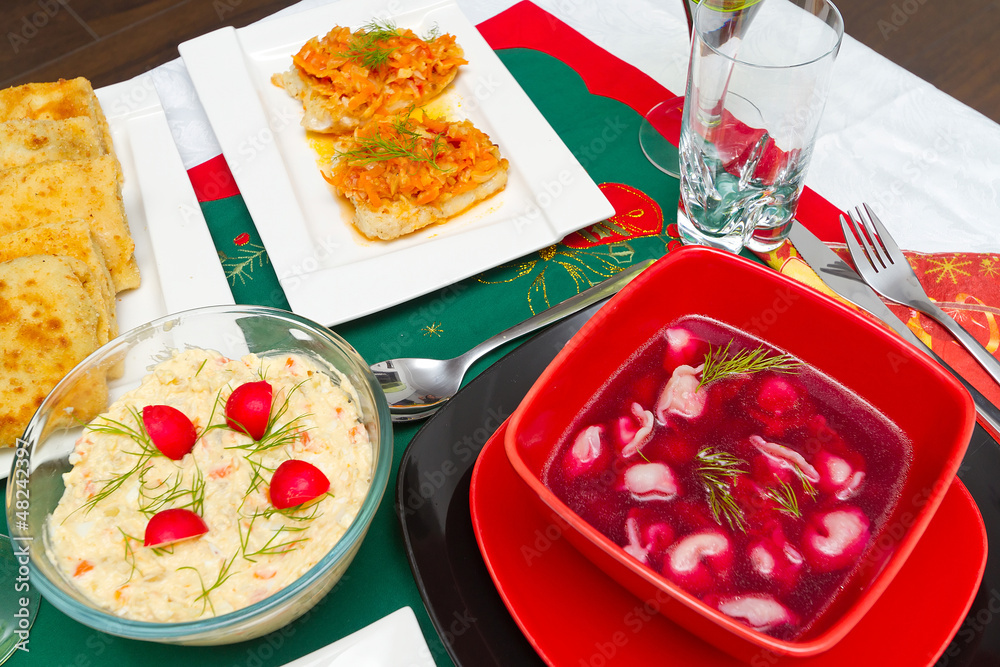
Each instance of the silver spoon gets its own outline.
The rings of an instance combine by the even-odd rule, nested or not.
[[[403,358],[381,361],[370,366],[386,395],[394,422],[416,421],[430,416],[457,392],[468,369],[478,358],[509,341],[556,322],[615,294],[654,261],[648,260],[628,268],[600,283],[496,335],[457,357],[445,360],[414,358]]]

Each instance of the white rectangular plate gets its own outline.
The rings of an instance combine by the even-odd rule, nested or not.
[[[124,173],[123,199],[141,276],[141,287],[119,293],[116,304],[119,328],[122,333],[151,320],[179,311],[202,306],[233,303],[233,298],[195,194],[174,143],[151,78],[148,74],[95,91],[109,123],[115,151]],[[0,451],[0,479],[9,473],[13,449]]]
[[[141,273],[141,287],[120,293],[117,305],[119,328],[124,332],[151,320],[179,311],[202,306],[235,303],[192,186],[173,140],[151,76],[147,74],[95,91],[110,125],[115,150],[124,174],[123,197],[130,230],[135,241],[135,254]]]
[[[613,215],[613,208],[472,24],[451,0],[359,0],[331,4],[268,20],[237,30],[225,28],[184,43],[178,47],[293,310],[329,326],[369,314],[457,281],[556,242],[569,233]],[[357,28],[375,19],[389,19],[396,25],[425,35],[433,28],[455,35],[469,62],[432,109],[445,108],[447,118],[468,119],[491,137],[511,164],[507,189],[452,220],[391,241],[372,241],[361,236],[350,223],[352,208],[321,178],[316,154],[300,124],[302,104],[271,83],[271,76],[291,67],[291,57],[309,39],[340,25]]]

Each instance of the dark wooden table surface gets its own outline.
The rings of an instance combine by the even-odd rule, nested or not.
[[[0,88],[30,81],[46,81],[61,77],[86,76],[98,87],[130,78],[177,56],[176,44],[225,25],[244,26],[294,2],[290,0],[0,0],[0,29],[4,35],[0,50]],[[1000,0],[836,0],[844,15],[847,32],[868,46],[989,117],[1000,123]]]

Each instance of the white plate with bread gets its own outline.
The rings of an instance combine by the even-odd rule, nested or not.
[[[329,4],[268,20],[240,29],[224,28],[182,44],[179,50],[294,312],[331,325],[376,312],[560,241],[565,235],[613,215],[612,206],[472,24],[451,0],[361,0]],[[287,71],[306,42],[341,25],[357,31],[375,23],[422,35],[453,35],[467,60],[445,91],[425,105],[424,112],[456,124],[468,120],[493,141],[508,164],[506,187],[444,222],[432,224],[390,240],[366,237],[354,224],[355,208],[320,172],[329,155],[345,155],[326,136],[303,128],[304,104],[271,80]]]

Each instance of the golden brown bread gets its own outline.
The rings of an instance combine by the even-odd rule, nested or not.
[[[96,125],[101,136],[103,153],[113,152],[110,130],[106,118],[90,83],[86,78],[79,77],[71,80],[61,79],[55,82],[31,83],[0,90],[0,122],[18,119],[36,119],[59,120],[76,117],[90,117]]]
[[[114,287],[100,248],[96,243],[86,222],[78,219],[63,223],[51,223],[13,232],[0,237],[0,262],[32,255],[51,255],[71,257],[85,263],[90,277],[86,285],[89,294],[98,310],[97,330],[99,343],[103,344],[118,335]]]
[[[63,223],[69,220],[82,219],[88,224],[98,245],[102,251],[116,291],[138,287],[140,281],[138,267],[133,255],[134,245],[127,223],[114,156],[103,155],[97,158],[39,163],[0,172],[0,235],[45,224]]]
[[[4,382],[0,383],[0,447],[13,447],[35,411],[48,393],[75,365],[98,347],[97,331],[98,309],[92,301],[86,286],[89,275],[86,265],[73,258],[33,255],[0,263],[0,362],[3,366]],[[75,414],[64,418],[66,424],[78,419],[88,419],[101,410],[106,402],[106,385],[100,381],[93,391],[75,401],[77,409]]]
[[[102,140],[95,125],[89,118],[77,117],[60,120],[41,120],[19,119],[0,123],[0,170],[4,170],[47,161],[73,159],[83,159],[97,157],[105,153],[102,147]]]

